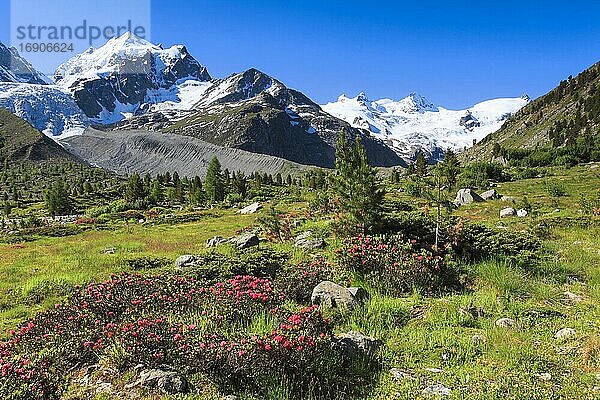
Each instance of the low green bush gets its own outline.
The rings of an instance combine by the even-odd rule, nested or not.
[[[384,236],[380,237],[364,236],[357,236],[346,240],[341,248],[336,251],[341,266],[358,275],[361,280],[376,288],[382,293],[395,296],[411,293],[416,290],[428,293],[438,293],[459,287],[459,275],[453,265],[440,255],[419,247],[416,240],[407,240],[400,236]]]
[[[295,301],[300,304],[309,304],[311,300],[311,295],[314,288],[323,281],[332,280],[334,275],[332,266],[320,256],[310,261],[285,266],[278,274],[274,282],[275,288],[286,295],[286,297]]]

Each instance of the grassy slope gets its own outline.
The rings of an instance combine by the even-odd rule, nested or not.
[[[76,160],[58,145],[35,129],[28,123],[7,111],[0,108],[0,159],[7,159],[12,162],[31,161],[73,161]]]
[[[558,227],[546,245],[556,250],[557,256],[544,262],[538,270],[524,270],[493,260],[470,267],[477,279],[470,291],[437,298],[423,298],[417,295],[396,299],[383,297],[375,294],[365,307],[346,317],[339,330],[356,329],[383,339],[387,345],[384,351],[387,364],[370,399],[406,399],[421,398],[423,388],[432,383],[442,383],[454,390],[451,398],[505,399],[597,398],[593,388],[600,385],[595,375],[600,369],[600,226],[587,230],[574,227]],[[244,227],[255,224],[255,216],[239,216],[224,210],[217,218],[208,218],[202,222],[172,226],[137,226],[109,231],[89,232],[67,239],[46,239],[26,244],[22,250],[0,244],[0,265],[3,311],[0,315],[0,327],[7,328],[34,311],[52,305],[60,292],[53,292],[30,305],[25,301],[31,293],[42,292],[46,281],[82,282],[125,269],[123,261],[133,256],[159,256],[173,259],[180,254],[203,252],[205,240],[217,234],[227,236]],[[579,216],[578,192],[591,193],[600,186],[600,176],[586,165],[572,170],[556,170],[553,180],[562,180],[572,195],[558,199],[563,216]],[[519,197],[526,195],[542,216],[553,212],[555,200],[549,199],[544,187],[545,178],[502,184],[501,194]],[[464,216],[499,225],[498,210],[507,203],[492,202],[473,205],[458,212]],[[554,333],[564,327],[577,329],[577,337],[566,341],[556,341]],[[461,306],[476,306],[484,308],[485,317],[474,319],[460,312]],[[500,317],[516,318],[518,329],[497,328],[493,322]],[[565,302],[562,294],[565,290],[584,296],[584,302],[577,304]],[[392,367],[407,371],[414,379],[394,380],[389,372]],[[501,220],[509,229],[523,229],[528,220]],[[485,336],[487,342],[478,344],[471,341],[474,334]],[[186,399],[219,399],[213,395],[190,396]],[[104,255],[103,249],[117,246],[116,255]],[[538,377],[539,373],[550,373],[553,378],[549,382]],[[428,372],[425,368],[441,368],[441,373]]]
[[[502,147],[516,149],[522,148],[531,149],[547,146],[551,142],[547,131],[552,128],[553,124],[560,120],[569,120],[573,118],[576,111],[579,98],[586,99],[600,83],[600,76],[592,81],[585,84],[578,84],[575,90],[571,93],[568,92],[560,96],[559,102],[547,101],[548,98],[558,91],[557,87],[550,93],[535,100],[521,110],[508,120],[499,131],[492,133],[481,142],[459,155],[464,160],[491,161],[494,143],[499,143]],[[600,71],[600,64],[596,64],[587,71]],[[574,78],[574,82],[578,82],[578,78]]]

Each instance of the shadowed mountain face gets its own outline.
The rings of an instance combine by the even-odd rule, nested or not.
[[[105,45],[97,50],[91,49],[73,58],[56,70],[55,77],[56,83],[72,92],[79,106],[89,118],[95,119],[99,122],[114,122],[120,120],[125,112],[135,113],[148,102],[147,97],[149,91],[170,90],[179,80],[188,79],[210,82],[211,78],[206,68],[202,66],[190,55],[185,46],[175,46],[165,49],[128,33],[119,38],[112,39]]]
[[[341,130],[345,129],[350,136],[361,135],[371,162],[377,166],[390,166],[403,165],[401,158],[392,150],[366,132],[353,128],[348,124],[326,113],[315,103],[302,93],[287,87],[275,79],[255,69],[247,71],[213,83],[203,94],[192,109],[185,113],[177,113],[167,110],[159,111],[124,121],[119,125],[119,129],[137,129],[158,130],[194,137],[213,144],[279,157],[298,163],[323,167],[333,167],[335,162],[335,143]]]
[[[4,44],[0,43],[0,82],[25,83],[44,85],[49,83],[49,80],[41,73],[34,69],[32,65],[19,55],[15,48],[7,48]]]
[[[26,122],[6,110],[0,109],[0,160],[12,163],[27,162],[79,161],[66,151],[56,143],[35,129]]]

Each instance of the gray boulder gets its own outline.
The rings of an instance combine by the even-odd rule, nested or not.
[[[187,391],[188,385],[187,380],[176,372],[172,371],[165,371],[157,369],[152,369],[150,370],[145,370],[140,373],[140,378],[138,382],[139,385],[151,388],[155,388],[160,390],[164,393],[170,395],[184,393]]]
[[[321,238],[312,238],[312,232],[308,231],[298,236],[295,240],[294,246],[297,248],[301,248],[307,250],[315,250],[322,249],[326,247],[326,242]]]
[[[501,199],[501,201],[506,202],[516,202],[516,198],[511,196],[502,196]]]
[[[529,214],[527,210],[521,209],[522,210],[517,210],[517,215],[519,218],[523,218],[528,216],[528,214]]]
[[[236,246],[240,249],[247,249],[253,247],[259,246],[260,242],[260,240],[258,236],[254,234],[245,234],[231,240],[230,242]]]
[[[517,213],[515,209],[513,208],[506,208],[500,211],[500,218],[504,218],[513,217],[517,215]]]
[[[507,328],[511,328],[516,326],[516,322],[514,319],[508,318],[499,318],[495,323],[496,326],[498,327]]]
[[[564,328],[555,333],[555,338],[558,340],[563,340],[571,338],[575,336],[576,336],[576,330],[571,328]]]
[[[360,304],[364,298],[366,291],[356,288],[352,288],[353,291],[329,281],[324,281],[314,288],[311,298],[312,304],[328,308],[344,308],[351,309]]]
[[[225,244],[229,242],[229,240],[219,236],[216,236],[212,238],[207,240],[206,246],[209,247],[217,247],[221,245]]]
[[[454,204],[458,206],[470,204],[476,202],[482,202],[485,200],[471,189],[462,189],[458,191]]]
[[[365,353],[375,353],[383,346],[383,342],[381,340],[367,336],[359,332],[353,331],[347,333],[336,335],[332,344],[333,348],[340,350],[346,355],[352,358]]]
[[[487,200],[492,200],[497,199],[499,195],[495,189],[493,189],[485,192],[484,192],[480,195],[482,199]]]
[[[241,214],[245,214],[243,215],[249,214],[253,214],[257,212],[264,207],[259,203],[254,203],[242,209],[237,213]]]
[[[427,387],[423,390],[423,394],[425,395],[436,396],[451,396],[452,394],[452,390],[448,388],[441,384],[434,384]]]
[[[192,255],[183,255],[179,257],[178,257],[175,263],[177,269],[184,269],[195,266],[197,262],[198,261],[196,257]]]

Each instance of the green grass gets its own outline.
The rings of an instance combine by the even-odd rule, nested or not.
[[[555,226],[544,245],[554,254],[537,265],[516,266],[500,259],[488,260],[466,267],[474,278],[470,287],[461,292],[438,297],[425,297],[417,293],[400,298],[387,297],[370,288],[371,297],[363,307],[334,317],[338,332],[356,330],[381,339],[385,344],[380,355],[383,362],[382,371],[373,373],[374,386],[366,400],[425,398],[422,391],[429,385],[439,383],[452,389],[451,399],[594,399],[600,394],[594,390],[600,383],[596,376],[600,371],[600,223],[583,228],[571,223]],[[84,232],[76,236],[61,238],[45,238],[25,244],[23,248],[0,244],[0,329],[5,331],[36,311],[49,307],[68,291],[69,285],[102,278],[112,273],[128,270],[126,260],[137,257],[159,257],[174,260],[178,255],[203,253],[207,239],[216,235],[231,236],[246,227],[255,225],[257,216],[240,216],[231,211],[212,211],[213,215],[199,222],[168,226],[116,226],[114,230]],[[522,219],[499,220],[498,211],[509,204],[497,200],[458,209],[456,215],[513,230],[525,229],[549,217],[580,218],[579,193],[590,195],[600,187],[600,176],[585,165],[570,170],[553,169],[554,176],[501,184],[499,193],[520,199],[526,195],[534,207],[534,216]],[[181,398],[187,400],[213,400],[222,398],[215,387],[194,376],[202,393]],[[268,388],[266,398],[281,400],[294,398],[285,381],[275,380]],[[273,321],[266,313],[238,328],[258,333],[272,330]],[[284,199],[276,205],[280,210],[305,215],[306,203],[288,202]],[[328,221],[308,219],[300,229],[328,233]],[[560,183],[569,195],[552,199],[545,184],[550,179]],[[268,245],[274,249],[291,253],[293,261],[309,256],[285,243]],[[578,331],[574,338],[562,341],[553,338],[556,332],[566,326]],[[512,328],[496,327],[495,320],[505,317],[516,319],[516,326]],[[395,379],[390,372],[391,367],[406,371],[413,379]],[[565,301],[564,292],[573,292],[584,299],[578,303]],[[331,260],[337,241],[329,239],[330,246],[322,254]],[[472,317],[464,309],[478,309],[482,315]],[[103,254],[107,247],[116,247],[116,254]],[[552,374],[549,382],[539,377],[542,373]],[[392,196],[411,201],[407,196],[394,192]],[[96,399],[117,399],[106,395],[98,395]],[[431,372],[426,368],[440,368],[442,372]],[[149,395],[143,399],[157,399],[161,397]],[[474,335],[484,339],[474,342]],[[118,360],[118,348],[113,357]]]
[[[254,216],[242,216],[229,212],[218,212],[216,217],[208,218],[196,223],[191,223],[174,226],[163,225],[153,226],[121,226],[114,230],[88,231],[78,235],[62,238],[44,238],[18,246],[4,244],[0,244],[0,269],[2,276],[0,283],[0,330],[4,332],[24,319],[53,304],[61,298],[64,292],[62,283],[75,284],[108,277],[111,273],[117,273],[129,270],[126,260],[143,256],[172,259],[173,261],[182,254],[198,254],[206,251],[206,240],[217,235],[228,237],[254,223]],[[36,301],[27,301],[28,294],[40,286],[50,289],[42,292]],[[116,248],[115,254],[105,254],[106,248]]]

